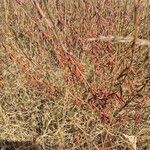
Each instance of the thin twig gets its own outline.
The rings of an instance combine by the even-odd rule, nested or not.
[[[85,41],[90,42],[98,42],[96,41],[108,42],[111,41],[109,42],[119,43],[117,42],[122,43],[128,43],[133,42],[134,38],[134,37],[129,36],[125,37],[121,36],[114,36],[111,35],[107,36],[100,36],[96,38],[89,38]],[[146,46],[150,46],[150,41],[149,40],[141,39],[138,38],[135,43],[135,44],[140,46],[145,45]]]

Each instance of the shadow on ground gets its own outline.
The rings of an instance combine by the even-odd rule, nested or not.
[[[13,141],[9,140],[11,141],[7,140],[0,140],[0,150],[40,150],[40,146],[39,146],[34,143],[30,141]]]

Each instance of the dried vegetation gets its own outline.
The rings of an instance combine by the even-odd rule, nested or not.
[[[35,144],[40,145],[39,149],[50,150],[107,150],[148,150],[150,146],[150,69],[149,61],[150,39],[150,0],[45,0],[41,1],[35,0],[1,0],[0,3],[0,100],[0,136],[1,142],[0,147],[4,146],[5,140],[12,141],[20,141],[21,148],[19,149],[25,149],[21,142],[26,141],[31,141]],[[31,147],[29,149],[35,149]]]

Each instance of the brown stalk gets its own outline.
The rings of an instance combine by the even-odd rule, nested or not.
[[[134,34],[133,47],[133,51],[135,51],[136,46],[136,42],[138,38],[138,34],[139,28],[138,24],[139,22],[139,8],[140,0],[134,0]]]
[[[44,12],[43,11],[40,6],[39,2],[36,0],[34,0],[34,3],[38,11],[40,16],[44,19],[45,23],[47,24],[49,28],[52,28],[53,26],[54,25],[50,22],[51,21],[47,19]]]

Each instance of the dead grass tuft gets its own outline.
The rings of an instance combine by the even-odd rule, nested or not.
[[[35,0],[28,1],[20,0],[2,0],[0,3],[0,64],[0,134],[0,148],[4,148],[4,144],[9,146],[13,149],[12,144],[17,145],[16,148],[25,149],[29,146],[32,150],[36,145],[40,145],[38,149],[50,150],[54,149],[75,150],[79,149],[88,150],[122,150],[129,149],[134,150],[139,149],[140,150],[148,149],[150,145],[150,134],[148,134],[150,130],[150,96],[149,92],[150,80],[149,50],[150,46],[150,29],[149,25],[150,15],[149,16],[150,5],[149,1],[139,0],[132,1],[124,0],[77,0],[68,1],[54,0],[45,0],[41,1]]]

